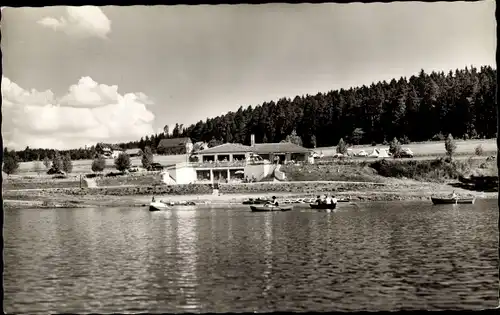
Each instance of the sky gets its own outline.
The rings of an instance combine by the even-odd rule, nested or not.
[[[138,140],[143,136],[161,132],[167,123],[172,131],[174,123],[190,124],[236,110],[241,106],[255,106],[267,101],[369,84],[373,82],[417,74],[422,68],[426,71],[447,71],[470,66],[495,65],[496,39],[495,1],[488,0],[480,2],[395,3],[353,4],[286,4],[195,6],[168,6],[3,8],[1,21],[3,62],[2,92],[3,136],[4,145],[11,149],[38,148],[70,149],[103,142],[112,143]]]

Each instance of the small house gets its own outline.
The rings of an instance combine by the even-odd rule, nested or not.
[[[157,147],[157,153],[160,154],[172,155],[175,154],[190,154],[193,150],[193,144],[190,138],[186,137],[182,138],[162,139]]]
[[[135,149],[129,149],[124,152],[131,157],[137,157],[142,155],[142,150],[138,148],[133,148]]]

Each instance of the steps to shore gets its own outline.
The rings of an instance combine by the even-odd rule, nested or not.
[[[83,180],[84,180],[88,188],[97,188],[97,183],[95,179],[84,178]]]

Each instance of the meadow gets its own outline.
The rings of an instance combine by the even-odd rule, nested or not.
[[[187,161],[186,160],[186,155],[154,155],[154,162],[160,163],[161,165],[166,166]],[[92,173],[91,167],[92,163],[92,160],[74,160],[72,174],[83,174]],[[35,170],[35,162],[21,162],[17,174],[20,175],[36,175],[37,173]],[[106,166],[105,171],[111,171],[116,170],[113,159],[106,159]],[[142,167],[141,157],[131,157],[131,163],[133,167]],[[40,173],[42,174],[46,173],[46,169],[40,161],[40,163],[42,170]]]
[[[478,145],[481,145],[484,153],[484,155],[495,155],[497,151],[496,139],[481,139],[477,140],[454,140],[457,146],[455,154],[458,155],[474,155],[475,149]],[[416,142],[402,145],[403,148],[408,148],[413,152],[415,157],[436,157],[443,156],[446,154],[444,141],[427,141],[425,142]],[[357,145],[350,147],[354,153],[364,150],[369,154],[376,148],[380,149],[382,148],[389,149],[389,145],[376,144],[376,146],[368,145]],[[325,157],[336,155],[336,146],[332,147],[319,147],[315,149],[315,152],[322,152]]]
[[[497,148],[496,143],[496,139],[488,139],[486,140],[456,140],[457,149],[456,150],[456,155],[474,155],[475,149],[479,144],[483,147],[483,156],[492,155],[496,155]],[[430,157],[440,157],[446,155],[444,141],[413,143],[401,146],[411,149],[415,155],[415,158]],[[154,155],[154,161],[164,166],[171,165],[187,161],[187,155]],[[92,173],[91,168],[92,160],[74,160],[72,174],[81,174]],[[17,175],[36,175],[35,166],[35,162],[21,162]],[[367,145],[359,145],[351,147],[354,153],[364,149],[367,153],[371,153],[374,148],[384,148],[388,149],[389,145],[379,145],[375,146]],[[336,147],[315,148],[316,153],[323,152],[324,157],[332,157],[336,152]],[[106,159],[106,171],[111,171],[115,169],[113,159]],[[141,167],[141,157],[135,157],[130,159],[133,166]],[[46,173],[45,167],[41,164],[42,169],[40,173]]]

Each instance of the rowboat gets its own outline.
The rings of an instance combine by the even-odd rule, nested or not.
[[[165,203],[160,201],[161,202],[151,202],[149,207],[149,211],[159,211],[164,209],[168,209],[169,207],[169,205]]]
[[[431,199],[434,205],[441,204],[474,204],[475,200],[475,197],[463,198],[458,197],[456,198],[445,198],[431,197]]]
[[[169,201],[171,202],[162,202],[165,204],[169,206],[192,206],[196,205],[196,203],[192,201],[185,201],[175,202]]]
[[[336,201],[338,202],[350,202],[350,197],[346,197],[348,198],[341,198]]]
[[[266,199],[256,198],[258,199],[249,198],[249,199],[242,202],[242,204],[247,205],[256,205],[264,204],[268,202],[270,202],[270,200]]]
[[[254,206],[250,206],[250,208],[252,212],[263,212],[282,211],[291,211],[293,208],[293,206],[258,206],[252,205]]]
[[[313,204],[310,204],[311,209],[315,209],[322,210],[331,209],[331,210],[335,209],[337,205],[336,203],[330,204],[317,204],[311,203]]]

